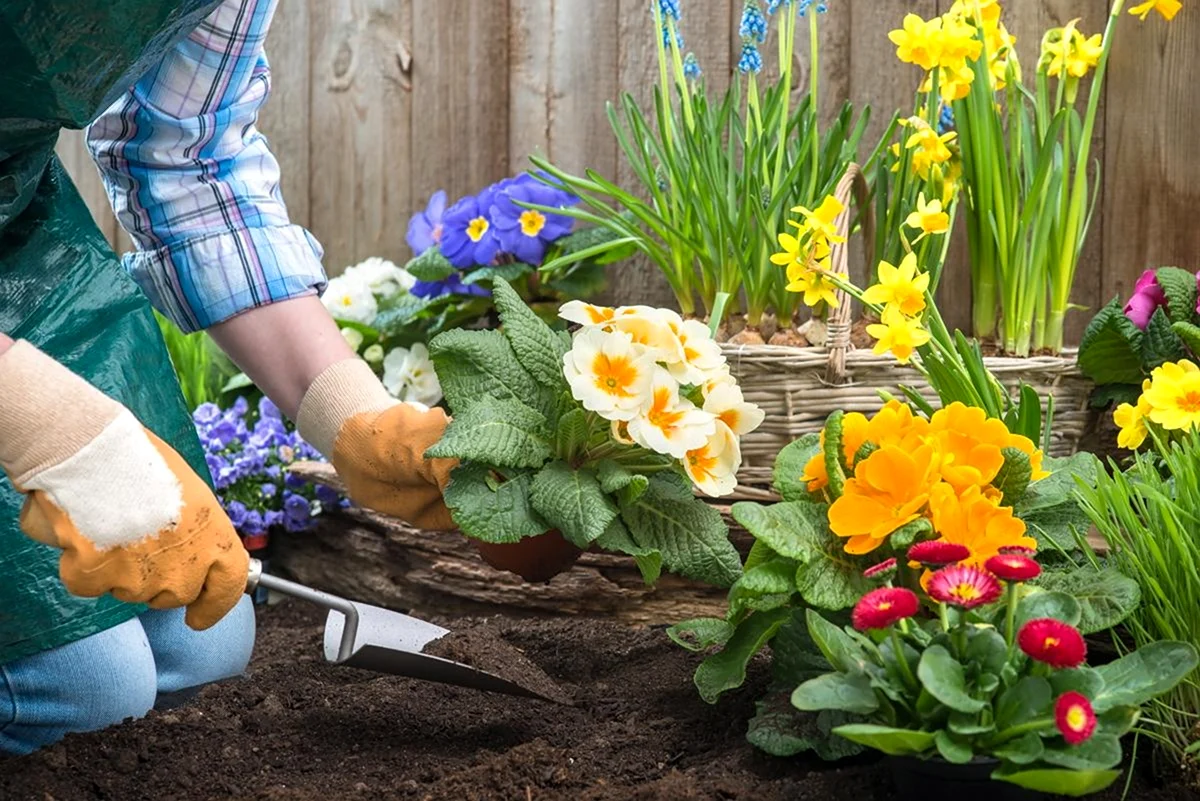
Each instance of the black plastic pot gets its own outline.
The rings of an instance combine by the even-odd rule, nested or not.
[[[1047,801],[1050,796],[1005,782],[991,780],[990,775],[1000,764],[997,759],[977,758],[968,764],[954,764],[939,758],[925,760],[909,757],[889,758],[889,765],[898,794],[899,801],[929,801],[942,798],[959,798],[965,801]]]

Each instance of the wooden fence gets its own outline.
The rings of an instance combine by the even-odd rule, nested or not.
[[[544,153],[569,170],[591,169],[628,181],[605,116],[605,103],[625,90],[648,99],[657,72],[648,0],[281,0],[269,41],[274,91],[260,122],[283,167],[283,188],[293,220],[310,228],[325,248],[330,273],[371,255],[405,260],[407,217],[441,187],[454,199],[527,166],[528,153]],[[1143,268],[1167,264],[1200,268],[1200,8],[1186,3],[1182,14],[1169,25],[1155,15],[1144,23],[1127,15],[1120,23],[1093,152],[1103,178],[1102,194],[1077,282],[1076,302],[1091,307],[1129,289]],[[821,20],[822,107],[828,112],[847,98],[873,106],[875,136],[893,110],[911,107],[916,68],[899,64],[886,35],[908,11],[927,17],[947,9],[952,0],[828,0],[829,11]],[[681,0],[686,48],[696,52],[711,87],[726,84],[740,48],[736,33],[742,0]],[[1083,31],[1102,31],[1109,0],[1006,0],[1006,18],[1028,71],[1032,69],[1043,30],[1078,17]],[[129,242],[115,223],[78,133],[64,134],[59,150],[102,226],[119,251]],[[970,317],[964,239],[960,236],[943,284],[950,320],[963,326]],[[613,272],[622,299],[665,303],[664,284],[652,269],[630,264]],[[797,55],[798,69],[807,73],[807,45]],[[1079,313],[1071,328],[1076,337],[1086,319]]]

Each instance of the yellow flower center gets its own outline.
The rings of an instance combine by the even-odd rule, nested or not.
[[[1044,649],[1049,650],[1056,648],[1060,645],[1060,639],[1052,636],[1048,636],[1044,639],[1043,646]]]
[[[479,242],[489,229],[489,223],[487,219],[481,216],[473,219],[469,223],[466,232],[469,238],[474,242]]]
[[[341,300],[341,306],[348,307],[352,305],[353,301],[349,295],[345,295]]]
[[[893,605],[892,602],[886,601],[879,603],[878,608],[881,611],[887,611],[891,609]]]
[[[522,233],[526,236],[533,237],[538,235],[544,227],[546,220],[543,214],[535,210],[529,209],[523,212],[519,217],[519,221]]]
[[[1179,400],[1179,405],[1180,409],[1188,413],[1200,413],[1200,390],[1191,390],[1183,393]]]
[[[1080,705],[1075,705],[1070,708],[1065,716],[1067,726],[1073,731],[1079,732],[1085,730],[1087,723],[1087,716],[1085,711]]]
[[[659,388],[655,390],[653,404],[646,417],[650,424],[660,429],[664,430],[674,427],[683,415],[682,412],[669,410],[669,406],[671,398],[669,388]]]
[[[719,420],[727,425],[731,429],[736,430],[740,419],[740,415],[737,409],[729,409],[719,414]]]
[[[970,601],[979,598],[981,594],[978,588],[970,583],[964,582],[959,584],[952,589],[952,594],[956,597],[965,601]]]
[[[593,360],[591,373],[595,376],[595,386],[608,395],[619,397],[629,397],[633,394],[628,389],[636,380],[638,376],[638,369],[626,356],[610,357],[602,353],[598,353]]]

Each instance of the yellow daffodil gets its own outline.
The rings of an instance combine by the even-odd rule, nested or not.
[[[643,347],[634,344],[630,336],[622,332],[608,332],[598,328],[586,328],[576,335],[571,349],[564,358],[564,373],[574,397],[588,409],[609,420],[627,421],[637,416],[650,397],[655,366],[654,359]]]
[[[985,26],[993,26],[998,24],[1001,16],[1002,10],[998,0],[955,0],[946,16],[973,21],[975,17],[975,11],[978,6]]]
[[[739,441],[732,430],[722,422],[718,422],[714,432],[701,447],[688,452],[682,461],[685,471],[694,484],[701,492],[710,497],[720,497],[732,493],[737,485],[736,473],[740,466],[741,460]]]
[[[1148,0],[1130,8],[1129,13],[1138,17],[1144,21],[1151,11],[1156,11],[1168,21],[1173,19],[1183,6],[1180,0]]]
[[[683,460],[688,452],[703,447],[715,430],[716,424],[715,416],[698,409],[688,400],[680,397],[678,384],[665,369],[659,367],[654,370],[650,399],[642,411],[628,422],[628,432],[634,441],[645,448]]]
[[[786,286],[788,292],[802,293],[802,300],[808,307],[814,307],[823,302],[831,309],[838,307],[838,300],[836,295],[837,287],[823,269],[816,269],[797,263],[788,266],[787,275],[789,282]]]
[[[1096,67],[1103,50],[1102,37],[1099,33],[1088,38],[1074,27],[1076,19],[1063,28],[1048,31],[1043,40],[1043,51],[1039,66],[1043,65],[1047,76],[1054,77],[1079,79],[1085,77],[1089,70]]]
[[[863,295],[863,300],[868,303],[888,307],[896,307],[903,316],[914,317],[926,308],[925,296],[930,278],[927,273],[918,274],[917,259],[915,253],[908,253],[898,267],[881,260],[878,269],[878,282],[867,289]]]
[[[913,171],[920,177],[928,179],[931,166],[949,161],[954,154],[947,145],[957,137],[956,132],[950,131],[941,135],[923,119],[919,117],[912,117],[904,122],[904,126],[913,128],[913,132],[904,143],[906,148],[913,151],[912,156]]]
[[[966,98],[969,94],[971,86],[975,78],[974,70],[968,66],[964,65],[959,68],[946,67],[942,68],[939,84],[939,93],[944,102],[949,103]]]
[[[1151,375],[1151,385],[1142,395],[1150,408],[1147,417],[1153,422],[1168,430],[1200,429],[1200,369],[1192,361],[1182,360],[1175,363],[1168,363],[1154,369]]]
[[[1149,434],[1146,421],[1151,408],[1149,403],[1143,394],[1135,406],[1128,403],[1121,404],[1114,412],[1113,418],[1115,423],[1120,429],[1117,439],[1118,447],[1133,450],[1141,446]]]
[[[942,28],[938,37],[939,49],[938,62],[941,67],[952,70],[961,70],[966,67],[967,63],[978,58],[983,50],[983,42],[977,38],[974,26],[960,19],[947,17],[943,19]]]
[[[895,306],[888,306],[881,316],[881,323],[867,326],[867,333],[877,340],[873,352],[879,355],[890,351],[901,364],[907,364],[917,348],[928,343],[931,337],[930,333],[918,319],[907,317]]]
[[[927,202],[923,193],[919,193],[917,210],[911,213],[906,220],[906,225],[923,231],[918,240],[925,236],[945,233],[949,228],[949,215],[943,211],[942,202],[937,199]]]
[[[845,207],[834,195],[828,195],[815,210],[810,210],[802,206],[793,207],[792,212],[802,215],[805,221],[805,225],[793,224],[809,232],[813,238],[831,244],[845,243],[846,238],[837,234],[837,218],[845,211]]]
[[[897,47],[897,56],[902,62],[915,64],[928,72],[937,66],[940,58],[940,38],[942,21],[939,17],[925,22],[919,15],[909,13],[903,20],[903,28],[891,31],[888,36]]]

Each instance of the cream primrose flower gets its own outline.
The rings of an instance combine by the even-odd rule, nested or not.
[[[609,324],[615,317],[618,311],[611,307],[593,305],[580,300],[573,300],[561,305],[558,317],[569,322],[584,326],[599,326]]]
[[[346,272],[353,272],[355,276],[366,283],[375,294],[387,297],[395,294],[402,290],[406,292],[415,284],[415,278],[405,270],[391,261],[377,257],[370,257],[357,265],[348,268]]]
[[[683,360],[667,366],[672,376],[682,384],[698,386],[704,384],[708,376],[725,366],[726,360],[717,342],[712,339],[708,326],[697,320],[687,320],[677,323],[669,319],[668,324],[678,339],[682,347]]]
[[[670,310],[643,306],[631,306],[617,308],[615,318],[605,327],[627,333],[635,344],[645,347],[654,360],[670,367],[685,361],[684,347],[676,331],[682,328],[683,320],[678,314]]]
[[[679,385],[666,369],[658,367],[654,370],[652,390],[649,401],[643,408],[640,414],[628,422],[628,431],[631,438],[641,446],[653,451],[680,459],[685,458],[688,452],[702,447],[715,430],[716,416],[696,408],[690,401],[679,397]]]
[[[417,343],[411,349],[397,348],[388,353],[383,362],[383,384],[391,395],[402,401],[413,402],[426,406],[432,406],[442,399],[442,391],[434,367],[425,344]]]
[[[700,491],[711,497],[720,497],[732,493],[738,484],[736,474],[741,464],[740,448],[737,436],[729,427],[719,420],[713,433],[702,447],[689,451],[682,462],[686,473]]]
[[[717,384],[704,395],[703,410],[714,415],[736,435],[740,436],[750,433],[759,427],[765,418],[765,414],[757,405],[745,401],[741,389],[732,380]]]
[[[373,323],[378,311],[376,298],[367,282],[355,272],[348,275],[344,274],[330,279],[321,300],[333,317],[338,320],[369,325]]]
[[[650,399],[655,364],[653,358],[645,348],[635,344],[629,334],[617,331],[606,331],[600,328],[586,328],[576,333],[571,350],[563,357],[564,373],[575,399],[581,402],[585,408],[610,421],[629,421],[636,417]]]

